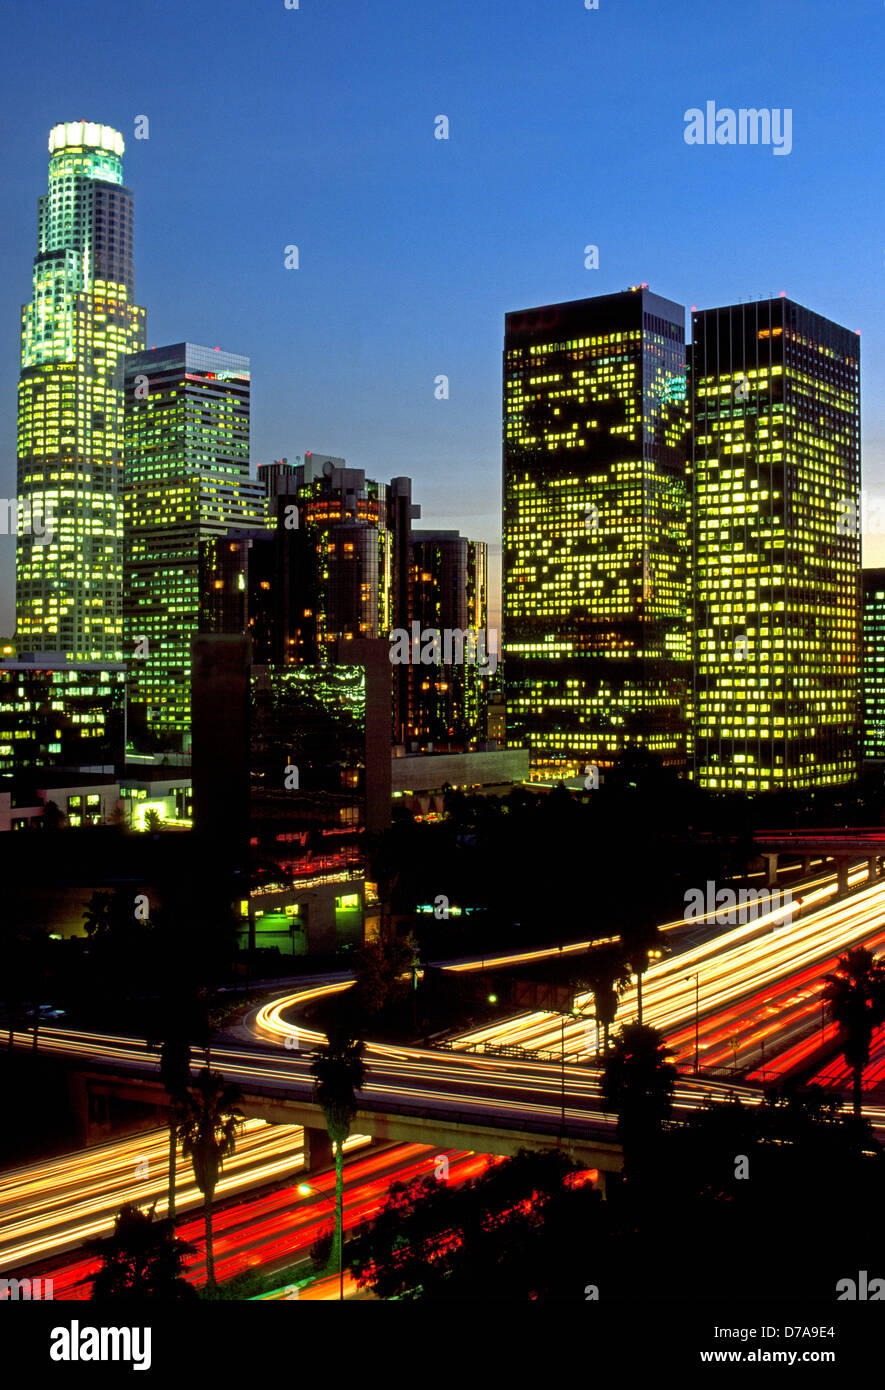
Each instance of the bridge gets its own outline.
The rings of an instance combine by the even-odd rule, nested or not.
[[[621,1170],[621,1149],[615,1133],[615,1117],[601,1112],[597,1071],[572,1063],[508,1063],[496,1058],[427,1049],[384,1048],[374,1044],[351,1132],[368,1135],[378,1143],[413,1143],[509,1156],[523,1148],[564,1150],[581,1165],[604,1173]],[[143,1108],[151,1125],[168,1123],[168,1099],[159,1079],[159,1057],[140,1039],[45,1028],[40,1035],[40,1053],[52,1056],[65,1071],[81,1143],[87,1145],[108,1138],[111,1101],[127,1101]],[[329,1165],[332,1156],[322,1109],[316,1101],[309,1053],[257,1046],[212,1048],[211,1065],[241,1089],[240,1110],[247,1116],[304,1128],[305,1166],[313,1169]],[[15,1046],[32,1046],[31,1034],[16,1033]],[[197,1070],[206,1064],[202,1054],[194,1051],[191,1065]]]
[[[851,865],[859,859],[866,859],[868,867],[868,880],[872,881],[881,875],[885,853],[885,826],[873,827],[845,827],[814,829],[759,831],[754,834],[754,844],[766,862],[768,887],[777,887],[778,860],[781,853],[802,857],[805,868],[809,859],[818,857],[834,861],[837,875],[838,893],[848,892],[848,876]]]

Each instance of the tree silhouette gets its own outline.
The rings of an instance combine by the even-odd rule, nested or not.
[[[668,1050],[663,1035],[651,1026],[638,1024],[628,1024],[622,1029],[613,1051],[606,1062],[602,1084],[602,1095],[607,1108],[618,1113],[617,1132],[623,1146],[625,1175],[631,1179],[644,1179],[651,1171],[663,1124],[670,1116],[672,1097],[677,1071],[667,1060]]]
[[[370,1286],[380,1297],[437,1302],[502,1300],[535,1301],[584,1297],[588,1266],[587,1247],[593,1248],[590,1268],[598,1269],[605,1239],[608,1214],[600,1194],[567,1156],[557,1151],[537,1152],[522,1150],[510,1159],[490,1162],[483,1175],[456,1186],[430,1176],[391,1186],[385,1206],[371,1222],[362,1223],[355,1235],[351,1263],[360,1286]]]
[[[361,1005],[369,1015],[380,1013],[390,1004],[401,1001],[407,996],[410,986],[409,972],[413,959],[413,938],[401,936],[389,920],[382,920],[380,932],[376,938],[365,943],[354,953],[353,964],[357,992]]]
[[[174,1220],[176,1211],[175,1200],[175,1186],[178,1127],[184,1118],[184,1107],[190,1082],[191,1043],[200,1030],[200,1021],[193,998],[179,993],[168,997],[148,1038],[148,1047],[160,1049],[160,1078],[169,1099],[169,1166],[167,1216]]]
[[[869,1061],[873,1033],[885,1020],[885,968],[867,947],[856,947],[840,957],[835,971],[825,976],[824,998],[830,1006],[830,1013],[837,1026],[839,1044],[846,1063],[852,1072],[852,1099],[855,1117],[861,1117],[863,1072]]]
[[[196,1298],[196,1290],[182,1277],[185,1258],[195,1253],[194,1245],[175,1237],[173,1222],[169,1220],[154,1220],[153,1207],[147,1214],[132,1203],[126,1203],[115,1217],[113,1233],[88,1243],[87,1249],[102,1261],[99,1271],[82,1282],[92,1284],[91,1300],[140,1300],[146,1298],[177,1301]]]
[[[336,1176],[335,1201],[335,1233],[333,1253],[338,1265],[340,1277],[340,1295],[343,1299],[343,1145],[350,1132],[350,1127],[357,1110],[356,1092],[363,1084],[362,1042],[354,1037],[349,1028],[339,1025],[330,1028],[327,1043],[313,1054],[311,1069],[316,1080],[316,1098],[323,1110],[328,1134],[333,1146]]]
[[[630,983],[631,971],[622,946],[616,943],[604,943],[591,948],[582,964],[582,974],[593,996],[596,1021],[603,1027],[603,1052],[608,1053],[610,1027],[614,1023],[620,998]],[[599,1050],[597,1032],[597,1056]]]
[[[214,1260],[212,1242],[212,1200],[224,1159],[234,1154],[237,1132],[243,1121],[243,1115],[235,1108],[242,1095],[236,1086],[225,1081],[223,1075],[206,1068],[200,1073],[184,1099],[178,1133],[185,1157],[191,1158],[195,1178],[204,1198],[207,1281],[211,1290],[215,1285]]]

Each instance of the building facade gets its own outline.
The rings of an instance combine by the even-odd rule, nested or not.
[[[862,627],[863,658],[862,681],[863,703],[862,738],[862,755],[865,760],[885,760],[885,569],[863,569],[863,604]]]
[[[455,531],[419,531],[412,532],[411,618],[418,621],[423,631],[457,631],[487,634],[487,545],[469,540]],[[474,662],[410,665],[411,681],[409,715],[402,742],[423,746],[431,742],[434,747],[451,744],[460,747],[484,737],[489,672]]]
[[[143,346],[145,315],[134,302],[132,192],[123,186],[123,136],[108,126],[82,121],[57,125],[51,130],[48,191],[39,198],[38,241],[31,300],[21,311],[21,368],[18,398],[18,522],[16,590],[17,645],[20,651],[57,651],[78,662],[122,660],[123,532],[121,498],[123,455],[123,358]]]
[[[126,545],[124,623],[125,650],[130,670],[130,732],[134,739],[187,749],[191,730],[191,639],[201,626],[201,544],[211,538],[225,536],[230,529],[261,529],[267,522],[264,484],[249,477],[250,370],[248,357],[190,343],[180,343],[131,355],[125,365],[125,437],[124,512]]]
[[[694,605],[694,776],[704,788],[749,792],[820,787],[847,782],[857,775],[860,665],[860,436],[859,337],[783,296],[694,313],[691,375]]]
[[[640,743],[679,771],[687,767],[687,703],[690,680],[690,602],[685,393],[686,360],[684,309],[638,285],[622,293],[514,312],[506,315],[504,357],[503,597],[503,674],[509,746],[528,745],[537,776],[575,776],[586,764],[607,767],[629,743]]]
[[[60,653],[44,653],[27,660],[0,660],[0,772],[3,776],[66,769],[112,774],[123,765],[125,722],[125,666],[121,663],[70,663]]]

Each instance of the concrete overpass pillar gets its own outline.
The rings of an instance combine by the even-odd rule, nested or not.
[[[310,1172],[329,1167],[334,1163],[331,1141],[325,1128],[311,1128],[305,1127],[303,1132],[304,1170]]]
[[[335,949],[337,941],[335,905],[335,896],[328,894],[323,895],[315,894],[304,904],[303,913],[305,920],[307,950],[312,953],[331,954]]]
[[[777,852],[764,852],[763,857],[766,862],[766,882],[768,887],[776,887],[778,882],[777,872],[779,856]]]
[[[837,858],[837,878],[838,894],[846,893],[848,889],[848,882],[849,862],[846,857],[841,856]]]
[[[66,1076],[66,1083],[69,1100],[75,1123],[75,1131],[78,1143],[82,1147],[88,1146],[89,1140],[89,1097],[86,1079],[75,1071],[69,1070]]]

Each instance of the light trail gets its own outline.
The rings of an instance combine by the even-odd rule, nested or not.
[[[118,1141],[0,1173],[0,1270],[16,1267],[108,1232],[118,1209],[129,1200],[145,1207],[155,1203],[158,1217],[166,1214],[168,1206],[168,1129],[155,1129]],[[261,1119],[248,1119],[238,1137],[236,1153],[226,1160],[216,1191],[220,1199],[249,1187],[281,1179],[303,1168],[303,1131],[299,1125],[272,1125]],[[202,1195],[196,1184],[190,1161],[184,1158],[179,1145],[176,1168],[176,1207],[181,1212],[202,1204]],[[344,1147],[348,1152],[369,1144],[367,1136],[352,1135]]]
[[[284,1268],[305,1259],[318,1234],[332,1222],[335,1172],[326,1172],[311,1178],[312,1193],[306,1198],[299,1193],[297,1185],[287,1185],[213,1210],[213,1245],[217,1279],[220,1283],[257,1266]],[[386,1201],[390,1184],[433,1175],[440,1158],[446,1157],[449,1183],[460,1183],[483,1172],[494,1159],[460,1150],[441,1150],[414,1143],[367,1154],[351,1161],[345,1168],[344,1227],[347,1232],[377,1213]],[[86,1300],[90,1294],[83,1282],[100,1267],[96,1258],[57,1261],[42,1271],[53,1279],[53,1297],[57,1300]],[[185,1276],[198,1287],[205,1282],[204,1226],[202,1212],[176,1225],[176,1234],[200,1248],[185,1264]],[[299,1296],[312,1300],[338,1296],[338,1276]],[[334,1295],[328,1292],[334,1282]]]
[[[789,907],[783,906],[651,966],[643,980],[644,1019],[674,1038],[682,1059],[693,1044],[694,1002],[693,970],[701,971],[706,1060],[715,1055],[740,1018],[762,1027],[759,1011],[778,1006],[769,1002],[774,990],[798,992],[797,998],[781,1002],[780,1021],[801,1022],[803,1010],[814,1009],[814,983],[825,972],[821,967],[859,940],[877,940],[885,914],[885,882],[878,882],[848,898],[817,908],[818,899],[831,896],[825,883],[805,887],[803,901],[815,909],[800,921],[776,931]],[[455,1052],[367,1043],[364,1099],[403,1108],[432,1106],[487,1122],[537,1120],[555,1126],[564,1108],[566,1123],[592,1123],[611,1134],[614,1117],[602,1110],[598,1067],[576,1064],[590,1057],[584,1020],[567,1020],[565,1056],[569,1063],[565,1079],[559,1063],[518,1061],[463,1051],[470,1044],[513,1042],[559,1052],[561,1023],[559,1016],[540,1012],[475,1029],[454,1040]],[[68,1187],[78,1176],[87,1183],[71,1207],[63,1231],[53,1230],[53,1197],[45,1194],[47,1164],[32,1165],[0,1180],[0,1217],[6,1200],[13,1224],[5,1219],[0,1261],[3,1265],[41,1257],[63,1240],[73,1244],[108,1227],[111,1213],[125,1200],[153,1200],[164,1210],[166,1131],[155,1131],[156,1169],[148,1162],[153,1183],[115,1180],[102,1164],[128,1163],[134,1175],[133,1151],[144,1155],[148,1141],[142,1135],[111,1147],[105,1161],[96,1150],[60,1162],[59,1174],[68,1173]],[[311,1099],[314,1091],[310,1063],[300,1046],[316,1047],[324,1035],[284,1016],[315,1000],[350,988],[351,980],[314,983],[266,1005],[256,1015],[256,1027],[276,1045],[271,1055],[249,1048],[215,1047],[214,1063],[243,1087]],[[157,1078],[156,1056],[138,1039],[49,1027],[41,1035],[42,1050],[120,1065]],[[266,1152],[256,1171],[264,1182],[301,1163],[294,1139],[296,1126],[290,1128],[287,1152]],[[735,1089],[706,1082],[676,1085],[676,1110],[696,1109],[707,1097]],[[622,999],[618,1023],[635,1018],[635,987]],[[883,1107],[869,1106],[866,1111],[877,1127],[885,1122]],[[30,1046],[31,1033],[16,1033],[15,1044]],[[758,1102],[760,1092],[741,1088],[748,1102]],[[592,996],[581,994],[577,1006],[587,1010]],[[237,1174],[227,1169],[221,1182],[234,1184]],[[182,1204],[200,1200],[195,1188]]]

